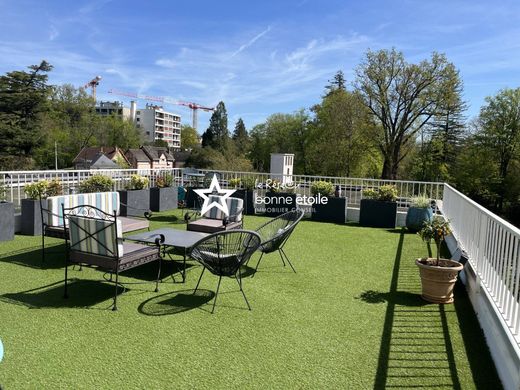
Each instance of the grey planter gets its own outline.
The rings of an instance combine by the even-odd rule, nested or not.
[[[395,228],[397,211],[397,202],[392,202],[382,201],[371,199],[362,199],[360,206],[360,215],[359,222],[361,226],[369,227],[388,228]]]
[[[244,214],[247,215],[254,215],[255,213],[255,207],[254,200],[256,192],[255,190],[251,190],[239,189],[234,193],[231,196],[236,197],[244,200]]]
[[[323,222],[329,222],[341,224],[345,224],[346,216],[347,198],[335,197],[328,197],[328,201],[327,204],[316,204],[312,206],[312,220]]]
[[[14,210],[14,204],[7,202],[0,202],[0,241],[8,241],[14,239],[15,223]]]
[[[121,201],[120,214],[123,216],[132,216],[143,217],[145,212],[150,210],[150,189],[143,189],[141,190],[122,190],[118,191],[120,195],[120,203]]]
[[[29,235],[33,236],[42,234],[42,222],[40,206],[40,201],[32,199],[22,199],[21,204],[22,223],[22,227],[21,232],[25,235]]]
[[[162,188],[156,187],[150,189],[150,209],[157,212],[170,210],[177,209],[178,205],[178,186],[172,187],[166,187]]]

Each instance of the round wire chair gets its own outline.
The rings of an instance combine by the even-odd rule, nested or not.
[[[217,288],[213,305],[212,312],[214,312],[222,276],[234,277],[238,283],[249,310],[251,310],[251,308],[242,287],[241,266],[247,263],[251,256],[258,248],[261,242],[261,238],[256,232],[244,230],[232,230],[214,233],[202,239],[193,246],[191,252],[190,256],[204,266],[194,291],[194,294],[197,290],[205,270],[207,269],[213,274],[219,277]]]
[[[279,252],[283,264],[285,267],[285,260],[289,264],[293,271],[296,272],[291,262],[283,249],[283,247],[299,222],[303,218],[304,212],[300,209],[295,209],[279,216],[267,222],[258,228],[256,231],[261,237],[261,243],[259,249],[262,253],[255,268],[255,275],[263,255],[277,251]]]

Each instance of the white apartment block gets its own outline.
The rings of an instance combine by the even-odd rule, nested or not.
[[[162,106],[147,104],[145,109],[137,109],[135,117],[136,125],[143,133],[147,141],[152,142],[159,139],[166,141],[174,150],[180,150],[181,120],[180,115],[165,111]]]
[[[95,108],[97,114],[104,116],[109,116],[113,115],[118,116],[124,119],[131,120],[133,119],[131,109],[132,108],[124,107],[122,102],[115,101],[113,102],[108,101],[104,102],[105,101],[100,101]]]

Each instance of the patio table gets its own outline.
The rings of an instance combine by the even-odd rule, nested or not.
[[[197,242],[209,234],[204,233],[180,230],[171,228],[161,228],[152,231],[130,235],[125,237],[125,239],[144,243],[155,244],[155,240],[158,235],[162,234],[165,238],[162,244],[163,248],[163,253],[167,253],[171,260],[171,254],[165,250],[167,248],[172,248],[183,256],[182,281],[185,282],[186,268],[186,259],[188,252],[193,246]]]

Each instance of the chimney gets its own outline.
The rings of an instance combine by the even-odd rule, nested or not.
[[[135,101],[131,101],[130,104],[130,120],[133,122],[137,121],[136,120],[136,103]]]

